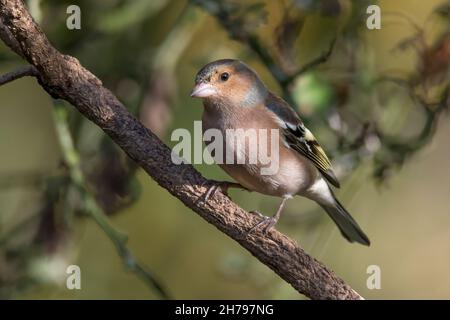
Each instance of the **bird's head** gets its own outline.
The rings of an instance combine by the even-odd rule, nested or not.
[[[225,59],[212,62],[204,66],[197,74],[195,80],[195,85],[191,93],[191,97],[196,97],[204,99],[211,102],[220,102],[235,105],[243,105],[242,106],[254,104],[263,101],[267,94],[267,89],[253,70],[239,60]]]

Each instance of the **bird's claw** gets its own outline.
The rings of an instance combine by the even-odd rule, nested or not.
[[[250,213],[257,216],[262,219],[268,218],[262,214],[258,211],[254,210],[248,212]]]
[[[211,186],[209,186],[203,198],[203,202],[208,202],[208,200],[212,197],[210,196],[215,196],[215,195],[220,188],[220,191],[229,198],[228,191],[229,186],[227,182],[213,181]]]
[[[215,196],[215,195],[219,188],[220,190],[220,185],[217,183],[215,183],[210,186],[205,194],[204,198],[204,202],[208,202],[208,201],[211,196]]]
[[[254,232],[255,230],[260,229],[262,230],[263,234],[267,234],[273,226],[277,223],[277,219],[274,217],[269,217],[261,215],[259,212],[253,211],[252,213],[258,214],[262,216],[262,220],[260,221],[251,228],[247,233],[248,234],[250,234]]]

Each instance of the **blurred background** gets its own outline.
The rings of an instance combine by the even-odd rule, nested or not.
[[[219,58],[239,58],[256,69],[266,84],[295,107],[331,157],[343,186],[338,192],[338,196],[373,241],[370,248],[347,243],[323,211],[306,199],[297,198],[289,202],[277,228],[296,240],[307,252],[327,265],[367,299],[450,299],[450,171],[445,167],[450,157],[450,122],[447,116],[449,101],[450,25],[450,2],[441,0],[352,1],[348,0],[221,1],[129,0],[75,1],[27,0],[29,9],[56,48],[79,59],[82,64],[99,77],[144,124],[171,147],[170,134],[176,128],[193,129],[193,121],[201,119],[201,101],[189,98],[195,74],[204,64]],[[305,299],[292,288],[233,241],[204,221],[161,188],[136,166],[96,127],[65,102],[52,100],[33,78],[23,78],[0,88],[0,298],[9,299]],[[275,198],[233,190],[230,195],[241,207],[271,215],[280,201]],[[4,45],[0,45],[0,69],[3,74],[25,64]],[[366,7],[375,3],[381,7],[381,30],[368,30]],[[67,30],[67,6],[77,4],[81,10],[81,30]],[[68,290],[66,268],[74,264],[81,267],[81,290]],[[370,264],[381,268],[381,289],[369,290],[366,285]],[[217,166],[196,165],[207,178],[229,179]]]

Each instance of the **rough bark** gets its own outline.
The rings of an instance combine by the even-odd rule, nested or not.
[[[37,78],[40,84],[51,96],[68,101],[86,117],[96,124],[162,187],[207,221],[241,245],[301,293],[312,299],[361,299],[361,296],[325,266],[304,252],[294,241],[274,229],[266,235],[258,232],[246,235],[250,228],[259,221],[257,217],[246,212],[219,191],[205,203],[201,200],[211,183],[190,165],[175,165],[171,160],[171,150],[127,111],[114,95],[102,85],[101,81],[87,70],[73,57],[61,54],[50,43],[45,35],[29,14],[21,0],[0,0],[0,37],[11,49],[24,58],[39,71]]]

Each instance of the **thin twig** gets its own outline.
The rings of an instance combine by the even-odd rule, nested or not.
[[[5,27],[3,23],[1,16],[0,18],[0,39],[12,49],[15,53],[23,58],[25,58],[19,43],[14,37],[8,28]]]
[[[332,53],[336,40],[337,39],[333,39],[327,51],[322,54],[305,65],[288,77],[287,82],[287,83],[291,83],[293,81],[298,77],[307,72],[320,65],[321,64],[327,62]]]
[[[23,66],[13,71],[12,71],[0,76],[0,86],[20,78],[28,76],[36,77],[40,74],[39,73],[35,67],[31,65],[27,65],[29,66]]]

